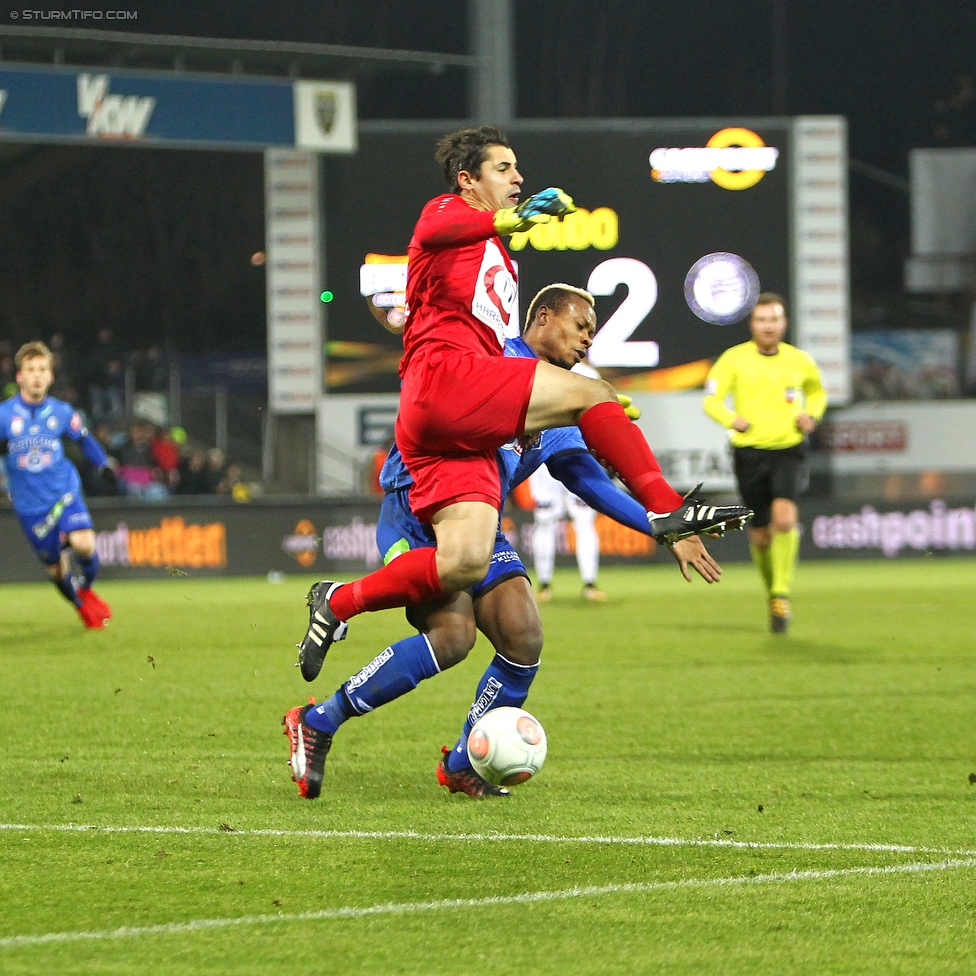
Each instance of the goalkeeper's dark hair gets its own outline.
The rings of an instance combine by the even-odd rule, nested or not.
[[[462,171],[466,171],[474,176],[479,175],[482,164],[488,159],[488,148],[495,145],[511,148],[507,138],[498,127],[491,125],[485,125],[475,128],[465,128],[444,136],[438,141],[435,154],[436,161],[441,166],[450,191],[457,194],[459,190],[457,176]]]
[[[767,305],[780,304],[783,308],[785,314],[786,308],[786,302],[784,298],[778,294],[773,292],[762,292],[757,299],[754,308],[761,305]]]
[[[532,323],[539,308],[544,306],[550,309],[554,314],[559,315],[573,298],[582,298],[591,307],[595,307],[595,300],[592,294],[579,287],[563,283],[555,283],[546,286],[537,293],[530,303],[527,311],[523,329],[523,334]]]

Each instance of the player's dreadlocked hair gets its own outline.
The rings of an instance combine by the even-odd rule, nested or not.
[[[488,147],[496,145],[510,148],[507,138],[498,127],[491,125],[484,125],[477,128],[465,128],[444,136],[438,141],[435,156],[436,161],[442,167],[450,192],[459,193],[457,176],[462,170],[475,176],[479,174],[482,165],[488,157]]]
[[[593,295],[584,289],[564,283],[554,283],[546,286],[537,293],[530,303],[527,311],[523,330],[523,334],[532,323],[538,309],[544,305],[558,315],[569,301],[574,297],[579,297],[586,301],[592,308],[596,305]]]
[[[14,357],[15,367],[19,371],[26,360],[42,357],[46,358],[49,364],[53,366],[54,358],[53,354],[46,344],[40,341],[33,341],[27,343],[20,347]]]

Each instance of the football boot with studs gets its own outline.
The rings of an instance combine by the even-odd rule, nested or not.
[[[460,792],[472,797],[479,799],[489,796],[510,796],[510,790],[491,783],[484,779],[471,767],[456,772],[448,769],[447,764],[448,757],[452,751],[450,747],[442,746],[443,757],[437,766],[436,773],[439,784],[446,787],[452,794]]]
[[[791,608],[789,599],[784,596],[774,596],[771,597],[769,605],[770,621],[770,628],[771,632],[779,634],[786,633],[788,629],[791,617]]]
[[[307,596],[307,603],[310,613],[308,628],[304,637],[298,645],[299,651],[298,665],[305,680],[311,682],[318,676],[332,643],[345,639],[348,628],[347,623],[339,620],[331,610],[329,599],[342,583],[323,579],[312,586]]]
[[[726,531],[743,529],[754,514],[752,510],[743,506],[720,506],[710,505],[697,494],[703,485],[699,484],[685,495],[681,507],[669,513],[649,512],[647,517],[652,537],[659,543],[669,545],[694,535],[723,535]]]
[[[310,704],[290,709],[282,718],[283,733],[289,737],[290,753],[289,764],[292,771],[292,779],[297,785],[301,796],[308,799],[314,799],[320,796],[326,759],[332,745],[333,734],[316,729],[305,723],[304,719],[309,709],[315,705],[314,699],[310,697]]]

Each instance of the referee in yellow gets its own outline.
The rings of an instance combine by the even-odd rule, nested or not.
[[[770,627],[774,633],[786,633],[791,616],[790,591],[799,549],[797,498],[806,479],[805,440],[823,416],[827,402],[817,365],[807,353],[783,341],[787,326],[784,299],[773,292],[761,293],[750,317],[751,340],[729,348],[717,359],[706,380],[705,412],[729,430],[734,452],[734,468],[743,504],[756,512],[749,529],[751,555],[765,584],[769,601]],[[725,405],[731,395],[733,410]]]

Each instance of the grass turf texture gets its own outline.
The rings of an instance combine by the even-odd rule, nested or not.
[[[548,642],[528,706],[546,725],[551,749],[543,773],[506,800],[476,802],[438,788],[433,773],[441,744],[453,742],[490,652],[482,641],[466,662],[371,716],[349,722],[337,735],[320,801],[301,801],[290,778],[279,717],[312,691],[322,698],[391,641],[410,633],[398,610],[357,618],[312,686],[291,665],[307,618],[303,601],[310,579],[205,581],[186,578],[102,585],[116,617],[105,632],[85,631],[48,584],[0,587],[2,819],[6,825],[188,828],[188,834],[33,829],[0,829],[0,972],[65,974],[496,973],[826,973],[971,973],[976,887],[974,816],[976,661],[972,651],[976,561],[805,564],[800,570],[790,635],[770,636],[756,574],[750,566],[730,565],[720,585],[685,584],[672,567],[603,570],[606,605],[581,601],[576,574],[558,572],[553,602],[541,608]],[[11,939],[55,933],[107,933],[119,928],[136,933],[25,944]],[[621,838],[701,839],[699,846],[621,843]],[[859,850],[869,844],[905,845],[915,850]],[[600,844],[558,839],[606,837]]]

